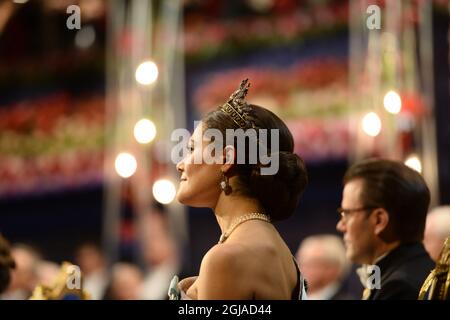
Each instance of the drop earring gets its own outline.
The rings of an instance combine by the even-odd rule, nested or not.
[[[229,184],[229,179],[222,170],[222,181],[220,183],[220,187],[225,194],[225,195],[229,195],[232,191],[231,186]]]

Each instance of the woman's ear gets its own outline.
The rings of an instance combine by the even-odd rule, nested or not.
[[[227,145],[223,150],[223,164],[221,168],[221,171],[225,173],[233,167],[235,163],[236,155],[236,151],[234,147],[235,146]]]
[[[374,231],[377,236],[386,231],[388,223],[389,223],[389,216],[388,212],[385,209],[381,208],[377,208],[379,209],[374,210],[373,214],[375,221]]]

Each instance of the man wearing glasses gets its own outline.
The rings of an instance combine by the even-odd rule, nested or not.
[[[431,195],[422,176],[402,163],[388,160],[370,159],[356,164],[349,168],[344,177],[344,188],[341,206],[338,210],[341,217],[337,225],[337,230],[343,233],[347,258],[358,264],[379,266],[380,284],[377,288],[365,288],[363,299],[377,300],[382,299],[417,299],[421,287],[425,279],[434,266],[433,262],[422,245],[426,217]]]

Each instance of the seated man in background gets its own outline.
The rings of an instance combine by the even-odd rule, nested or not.
[[[105,292],[104,300],[140,300],[142,293],[142,288],[143,276],[141,271],[138,267],[133,264],[124,262],[119,262],[114,264],[111,270],[110,277],[110,281],[108,286]]]
[[[41,260],[37,265],[36,270],[37,278],[37,282],[39,285],[43,285],[48,286],[52,285],[56,279],[60,270],[60,266],[57,264],[53,262],[45,260]]]
[[[40,255],[30,246],[23,244],[14,244],[11,249],[11,254],[17,267],[12,271],[10,284],[8,288],[1,297],[1,299],[8,300],[25,300],[29,298],[38,283],[38,273],[37,275],[38,266],[41,260]]]
[[[92,243],[84,243],[77,248],[75,254],[75,262],[81,269],[83,276],[83,287],[90,295],[92,300],[101,300],[105,293],[106,288],[108,284],[108,273],[106,265],[106,260],[103,253],[98,246]]]
[[[424,245],[433,260],[437,262],[440,253],[443,247],[445,239],[450,235],[450,206],[443,206],[435,208],[428,213],[426,223],[424,238]]]
[[[400,162],[386,160],[370,159],[358,163],[349,168],[344,177],[344,186],[342,202],[339,210],[341,217],[336,228],[343,233],[347,256],[352,261],[359,264],[370,265],[360,277],[367,277],[370,282],[364,280],[365,289],[363,299],[379,300],[384,299],[417,299],[422,285],[429,273],[435,267],[433,262],[422,244],[424,233],[426,217],[430,200],[429,190],[422,176],[417,172]]]
[[[307,282],[308,290],[308,300],[350,300],[355,298],[345,291],[343,287],[343,282],[345,281],[350,269],[350,264],[345,255],[345,248],[342,241],[338,236],[332,235],[314,235],[303,240],[297,252],[296,256],[301,272],[304,276]]]
[[[154,205],[151,210],[141,217],[142,239],[141,247],[143,252],[143,259],[145,264],[143,285],[141,299],[148,300],[165,300],[167,297],[167,289],[168,285],[175,274],[179,274],[180,268],[176,243],[170,233],[169,221],[167,215],[160,206]]]

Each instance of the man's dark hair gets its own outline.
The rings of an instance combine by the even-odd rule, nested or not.
[[[350,181],[357,179],[362,179],[363,183],[363,189],[361,192],[360,199],[364,207],[378,207],[383,208],[389,213],[389,222],[387,228],[381,235],[382,239],[387,242],[399,240],[403,243],[422,241],[425,227],[426,217],[430,201],[430,193],[425,181],[419,173],[400,162],[381,159],[368,159],[351,166],[347,171],[344,177],[344,185]]]

